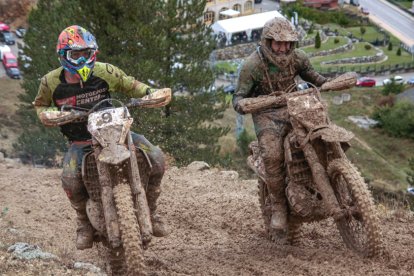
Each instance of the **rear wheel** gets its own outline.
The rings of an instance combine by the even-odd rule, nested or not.
[[[335,195],[344,214],[336,223],[340,233],[346,245],[360,254],[369,257],[380,254],[382,248],[381,241],[381,236],[378,219],[372,197],[364,181],[355,167],[347,159],[336,159],[331,162],[328,167],[328,172]]]
[[[118,217],[120,229],[121,230],[122,246],[124,250],[125,261],[127,267],[128,275],[146,275],[146,269],[139,225],[134,212],[134,207],[131,190],[129,186],[125,184],[120,184],[114,187],[114,195]]]

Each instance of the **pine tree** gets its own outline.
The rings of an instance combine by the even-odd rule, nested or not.
[[[184,165],[193,160],[204,160],[213,164],[219,162],[217,141],[219,137],[227,133],[229,129],[214,126],[212,122],[222,116],[225,109],[224,97],[211,93],[204,93],[213,81],[213,74],[208,64],[209,56],[215,45],[209,30],[201,21],[206,1],[122,0],[118,1],[104,0],[79,1],[75,0],[66,1],[64,5],[55,0],[39,0],[37,10],[32,12],[28,36],[29,56],[38,57],[32,62],[37,66],[29,67],[25,82],[28,91],[24,96],[26,103],[32,102],[37,92],[39,78],[48,71],[59,66],[55,54],[55,45],[58,35],[66,26],[78,24],[88,29],[96,36],[100,50],[98,60],[114,64],[139,80],[156,88],[170,87],[175,91],[182,85],[191,95],[184,97],[174,97],[172,103],[165,109],[142,110],[134,111],[133,115],[138,122],[138,128],[133,130],[142,134],[173,156],[179,165]],[[38,124],[33,111],[31,111],[31,122]],[[60,136],[56,130],[50,137]],[[42,45],[45,47],[35,47],[31,45]],[[120,94],[115,96],[125,100]],[[44,144],[44,139],[37,139]]]
[[[398,48],[396,54],[397,56],[401,56],[401,48]]]
[[[321,40],[320,35],[318,30],[315,37],[315,48],[318,49],[321,47]]]
[[[393,49],[393,45],[391,41],[390,41],[388,45],[388,51],[391,51]]]
[[[55,53],[57,38],[59,34],[64,28],[77,22],[76,17],[78,6],[78,0],[70,0],[63,2],[56,0],[39,0],[36,6],[31,12],[28,19],[29,28],[24,39],[25,45],[23,49],[24,54],[32,58],[29,68],[22,68],[24,74],[24,78],[22,86],[25,91],[20,98],[22,103],[19,109],[21,127],[25,130],[14,146],[21,156],[29,160],[33,163],[39,163],[51,165],[55,164],[55,155],[65,149],[65,140],[57,128],[46,128],[42,126],[31,103],[32,103],[37,93],[39,85],[39,79],[49,71],[60,66],[57,57]]]

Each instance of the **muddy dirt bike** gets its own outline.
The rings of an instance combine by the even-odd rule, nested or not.
[[[163,89],[141,99],[131,99],[130,103],[125,105],[118,101],[122,107],[101,107],[109,102],[117,100],[109,99],[101,101],[88,111],[80,111],[77,107],[64,106],[58,116],[48,120],[60,125],[64,123],[88,120],[87,127],[92,136],[92,151],[83,156],[82,169],[82,177],[89,196],[86,207],[88,217],[95,231],[95,242],[102,242],[109,250],[109,264],[114,275],[146,275],[146,269],[144,260],[143,247],[150,242],[152,235],[152,224],[150,218],[150,213],[146,197],[145,188],[148,181],[148,173],[151,166],[147,155],[134,146],[130,130],[133,120],[127,108],[147,108],[160,107],[169,103],[171,99],[171,89]],[[72,110],[69,112],[63,112],[68,109]]]
[[[311,222],[333,217],[346,246],[364,256],[370,257],[379,254],[382,249],[379,223],[370,191],[354,165],[348,160],[344,152],[349,146],[348,142],[354,137],[352,133],[334,124],[329,120],[326,107],[321,100],[320,91],[340,90],[349,88],[355,85],[357,76],[353,73],[346,73],[333,80],[326,83],[319,89],[314,86],[306,90],[284,93],[276,92],[274,96],[260,98],[247,98],[240,101],[240,105],[245,113],[253,113],[271,107],[287,108],[288,116],[291,128],[284,140],[284,148],[286,179],[286,187],[285,192],[288,204],[288,218],[287,241],[294,245],[300,236],[300,225],[305,222]],[[257,140],[249,144],[250,154],[247,162],[249,166],[259,176],[259,199],[268,237],[272,239],[277,238],[270,228],[271,210],[271,197],[265,182],[265,170]]]

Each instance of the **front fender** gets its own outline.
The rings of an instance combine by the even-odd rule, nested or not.
[[[348,142],[353,139],[354,135],[353,133],[343,128],[333,124],[331,124],[315,131],[311,134],[310,139],[312,141],[318,138],[319,138],[327,142],[337,142],[344,143]]]

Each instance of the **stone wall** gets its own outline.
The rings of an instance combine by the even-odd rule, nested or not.
[[[322,62],[320,63],[326,65],[329,64],[350,64],[369,63],[378,62],[384,60],[386,57],[382,51],[379,51],[378,53],[372,56],[368,56],[356,57],[346,58]]]
[[[229,60],[241,58],[244,58],[248,56],[253,52],[254,52],[259,43],[256,42],[250,42],[252,43],[241,44],[220,49],[215,50],[215,58],[218,60]]]

